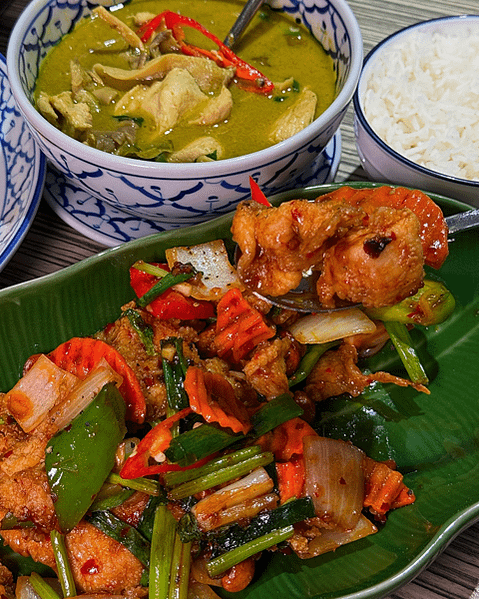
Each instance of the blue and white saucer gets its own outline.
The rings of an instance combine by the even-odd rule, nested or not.
[[[2,270],[15,252],[26,234],[35,216],[41,198],[45,177],[46,162],[44,157],[30,133],[25,121],[18,110],[8,81],[5,58],[0,53],[0,270]]]
[[[141,219],[100,201],[78,187],[52,166],[48,164],[45,184],[44,197],[55,213],[65,222],[75,229],[96,242],[109,247],[113,247],[125,242],[172,228],[150,220]],[[311,166],[291,184],[295,187],[302,187],[329,183],[333,181],[339,166],[341,154],[341,136],[339,130],[322,153],[316,159]]]

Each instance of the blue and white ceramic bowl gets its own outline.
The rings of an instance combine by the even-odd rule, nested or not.
[[[42,195],[45,178],[45,159],[24,120],[18,110],[8,81],[5,58],[0,53],[0,271],[4,268],[19,247],[30,227],[36,214]]]
[[[365,99],[370,78],[375,75],[383,62],[392,61],[388,53],[395,44],[403,45],[417,34],[424,35],[427,40],[435,34],[446,36],[454,36],[467,43],[468,36],[477,36],[479,32],[479,15],[461,15],[434,19],[417,23],[396,32],[384,39],[367,54],[357,88],[353,98],[354,110],[354,124],[357,150],[362,165],[371,180],[413,187],[457,199],[479,208],[479,181],[465,179],[428,168],[410,159],[395,149],[376,132],[366,114]],[[392,102],[395,106],[396,116],[404,116],[409,120],[414,113],[409,106],[402,113],[394,98]],[[454,107],[454,98],[450,99],[450,139],[455,140],[452,136],[456,127],[453,123]],[[404,74],[401,79],[402,90],[413,98],[412,90],[405,82]],[[471,72],[475,71],[475,65],[471,63]],[[384,116],[379,111],[375,117]],[[458,74],[458,81],[465,76]],[[473,86],[469,78],[466,84]],[[438,133],[438,139],[442,139],[442,133]],[[414,84],[414,77],[409,80]],[[436,137],[433,131],[431,138]],[[462,141],[467,146],[468,141]],[[432,65],[431,72],[435,72]]]
[[[302,20],[332,56],[337,76],[337,95],[332,105],[309,126],[291,138],[262,151],[222,161],[197,164],[161,164],[114,156],[87,146],[70,138],[51,125],[33,107],[32,98],[40,63],[51,47],[97,4],[112,5],[121,0],[32,0],[17,22],[9,41],[7,60],[10,83],[18,105],[47,158],[67,177],[94,197],[128,213],[172,226],[191,225],[229,211],[240,201],[249,195],[249,175],[257,181],[267,195],[289,188],[324,149],[337,130],[355,91],[361,69],[363,50],[361,33],[355,17],[345,0],[272,0],[274,8],[282,8],[294,17]]]

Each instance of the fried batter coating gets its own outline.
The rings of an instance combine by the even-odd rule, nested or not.
[[[301,280],[303,272],[321,265],[323,253],[331,239],[339,239],[353,226],[360,225],[366,213],[360,208],[351,206],[344,202],[328,201],[319,203],[302,200],[293,200],[274,208],[267,208],[255,202],[247,201],[243,202],[237,207],[232,226],[233,238],[242,252],[237,264],[238,274],[245,285],[266,295],[277,296],[282,295],[297,287]]]
[[[317,284],[318,297],[324,306],[334,308],[335,304],[335,296],[352,303],[361,303],[366,307],[390,306],[414,294],[422,285],[424,274],[422,245],[420,239],[420,222],[410,209],[397,209],[386,207],[380,207],[373,211],[364,226],[354,228],[326,251],[323,257],[322,272]]]

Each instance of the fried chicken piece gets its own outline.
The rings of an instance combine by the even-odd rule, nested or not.
[[[145,397],[147,410],[146,421],[155,420],[165,415],[167,405],[166,390],[163,377],[160,348],[161,340],[170,337],[178,337],[184,339],[185,358],[198,361],[198,356],[190,342],[197,342],[198,338],[197,332],[191,327],[184,325],[179,321],[155,319],[147,310],[142,310],[141,315],[145,322],[153,328],[154,334],[153,342],[157,350],[157,355],[149,355],[142,341],[126,316],[121,317],[95,336],[112,346],[123,355],[128,364],[133,370],[138,379]],[[135,308],[135,303],[129,303],[122,307],[124,311],[129,308]]]
[[[11,477],[4,475],[0,477],[0,519],[9,512],[21,522],[30,521],[45,530],[50,530],[56,526],[57,520],[44,467],[40,465],[18,473]]]
[[[125,546],[111,538],[92,525],[82,521],[69,533],[65,537],[69,560],[72,570],[76,586],[78,591],[87,593],[104,592],[111,594],[119,594],[134,589],[139,586],[143,569],[142,565]],[[4,541],[16,552],[24,556],[30,556],[36,561],[47,565],[56,571],[56,564],[49,533],[42,533],[35,529],[19,529],[1,531]]]
[[[324,253],[322,271],[317,283],[318,296],[322,304],[333,309],[335,305],[335,297],[354,303],[361,303],[366,307],[375,307],[392,305],[414,294],[422,285],[424,275],[423,266],[424,262],[422,245],[420,238],[420,223],[414,213],[408,209],[397,209],[386,207],[380,207],[373,211],[364,226],[352,229]]]
[[[382,371],[365,375],[357,366],[358,354],[354,345],[347,343],[342,343],[337,350],[329,350],[322,356],[306,379],[304,391],[307,395],[317,402],[346,393],[354,397],[359,396],[366,387],[375,381],[386,383],[392,383],[402,387],[411,386],[418,391],[429,393],[428,389],[424,386]]]
[[[0,460],[0,520],[9,512],[20,521],[31,521],[41,528],[48,530],[56,526],[57,520],[44,467],[45,448],[49,439],[53,436],[57,429],[48,422],[43,423],[29,435],[23,433],[16,422],[5,414],[1,414],[6,423],[0,426],[0,434],[6,450]]]
[[[294,343],[289,337],[283,337],[261,343],[254,352],[251,358],[245,365],[243,370],[246,376],[247,381],[259,394],[264,396],[268,400],[285,393],[289,393],[289,388],[287,374],[287,359]]]
[[[0,563],[0,597],[9,599],[15,597],[15,586],[13,576],[11,572],[4,565]]]
[[[297,287],[301,280],[304,271],[320,266],[327,242],[333,238],[339,239],[353,226],[360,225],[365,214],[363,210],[335,200],[316,203],[305,200],[293,200],[283,204],[276,208],[269,208],[255,202],[249,201],[242,202],[237,208],[232,225],[233,240],[237,243],[241,251],[237,266],[239,277],[245,285],[266,295],[277,296],[282,295]]]

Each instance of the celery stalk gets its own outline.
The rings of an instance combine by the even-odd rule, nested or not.
[[[46,582],[42,578],[38,573],[34,572],[29,576],[29,581],[33,589],[38,596],[42,599],[60,599],[60,597],[52,587]]]
[[[121,478],[118,474],[111,472],[107,479],[107,482],[120,485],[129,489],[143,492],[149,495],[156,496],[160,495],[160,486],[158,481],[141,477],[136,479],[125,479]]]
[[[176,522],[166,505],[159,505],[156,509],[151,546],[149,584],[149,599],[166,599],[169,595],[170,581],[170,577],[176,529]]]
[[[179,485],[169,491],[168,495],[171,500],[176,500],[185,498],[199,492],[229,481],[235,478],[243,476],[258,467],[267,465],[273,461],[275,456],[270,452],[265,452],[258,455],[253,456],[237,464],[225,467],[215,472],[212,472],[200,478],[194,479]]]
[[[73,574],[69,562],[63,534],[55,530],[51,530],[50,536],[52,545],[59,578],[64,597],[73,597],[77,595]]]
[[[193,271],[189,273],[181,273],[176,275],[169,272],[162,278],[148,291],[136,301],[137,306],[144,308],[165,291],[170,288],[179,283],[184,282],[195,276],[196,272]]]
[[[225,467],[234,465],[246,459],[257,455],[261,453],[261,449],[258,445],[253,445],[213,459],[204,465],[193,469],[168,472],[164,476],[164,481],[167,487],[175,487],[191,480],[201,478],[208,474],[215,472]]]
[[[178,533],[176,533],[174,542],[169,586],[168,599],[186,599],[188,590],[189,575],[191,558],[191,543],[182,543],[181,539]]]
[[[429,381],[426,373],[421,363],[418,355],[413,345],[411,337],[405,324],[398,322],[384,322],[385,327],[411,380],[412,382],[420,384],[428,384]]]
[[[257,538],[249,542],[219,556],[207,562],[206,568],[211,577],[218,576],[233,566],[258,553],[290,538],[294,532],[293,526],[287,526]]]

